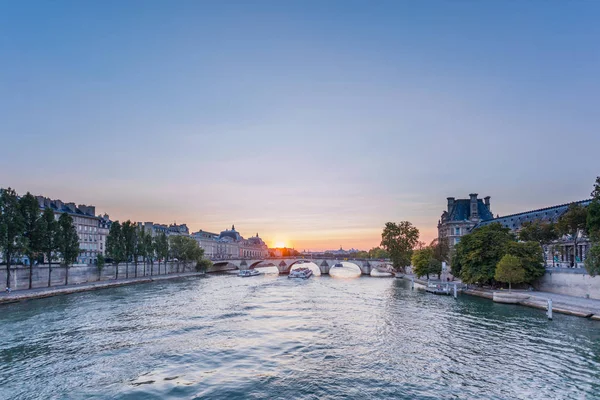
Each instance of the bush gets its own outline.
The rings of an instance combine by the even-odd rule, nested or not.
[[[208,268],[212,267],[213,264],[211,260],[203,258],[204,259],[199,260],[196,265],[196,271],[199,272],[206,272]]]

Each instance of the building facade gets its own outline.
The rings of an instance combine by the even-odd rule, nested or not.
[[[53,212],[57,221],[62,213],[69,214],[72,218],[79,238],[80,252],[77,262],[79,264],[96,264],[98,254],[105,255],[106,245],[106,240],[110,226],[110,220],[108,215],[100,216],[95,216],[95,206],[80,205],[76,206],[75,203],[65,203],[60,200],[54,200],[41,196],[36,196],[39,206],[42,211],[49,207]]]
[[[483,199],[479,199],[477,194],[474,193],[469,195],[469,199],[456,199],[453,197],[447,197],[447,210],[443,212],[438,223],[438,239],[440,243],[445,239],[451,249],[460,241],[461,236],[467,234],[477,225],[484,221],[493,220],[490,203],[490,195]]]
[[[268,257],[268,250],[267,246],[258,234],[248,239],[244,239],[236,229],[233,224],[231,229],[226,229],[217,234],[200,230],[191,235],[198,243],[200,247],[204,249],[206,256],[212,259],[257,258],[264,258]]]

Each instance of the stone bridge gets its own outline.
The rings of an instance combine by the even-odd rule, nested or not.
[[[359,267],[363,275],[370,275],[373,269],[377,269],[383,271],[391,271],[392,263],[386,260],[360,260],[326,258],[317,258],[313,259],[305,258],[279,257],[277,258],[251,259],[229,259],[225,260],[213,259],[213,265],[207,272],[219,272],[231,270],[238,270],[253,269],[260,265],[261,267],[268,266],[276,266],[281,274],[288,274],[293,266],[300,263],[305,263],[312,262],[318,266],[322,274],[328,274],[331,267],[340,262],[352,263]]]

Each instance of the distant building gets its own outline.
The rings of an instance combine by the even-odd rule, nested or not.
[[[41,196],[36,196],[41,210],[48,208],[54,211],[55,219],[58,220],[61,214],[65,213],[71,216],[79,237],[80,253],[77,259],[77,263],[82,264],[96,264],[98,254],[105,255],[106,243],[106,239],[111,222],[108,215],[100,216],[95,216],[95,206],[80,205],[76,207],[75,203],[65,203],[60,200],[54,200]]]
[[[210,258],[217,259],[248,258],[266,258],[269,254],[267,246],[258,234],[248,239],[244,239],[236,229],[233,224],[231,229],[226,229],[218,234],[202,231],[195,232],[191,235],[205,251],[205,255]]]
[[[483,221],[493,220],[490,203],[490,195],[482,199],[478,199],[478,194],[473,193],[469,195],[469,199],[456,199],[453,197],[447,197],[447,210],[443,212],[438,223],[438,240],[447,239],[450,249],[460,241],[460,237],[468,233],[477,225]]]

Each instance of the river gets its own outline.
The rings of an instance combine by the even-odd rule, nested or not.
[[[549,322],[541,310],[501,304],[464,295],[457,300],[410,290],[409,283],[396,279],[363,277],[355,279],[339,279],[323,276],[300,281],[274,276],[243,278],[225,274],[142,284],[24,302],[0,307],[0,399],[234,399],[238,398],[267,399],[401,398],[412,399],[460,398],[465,399],[531,399],[600,398],[600,323],[558,314]]]

